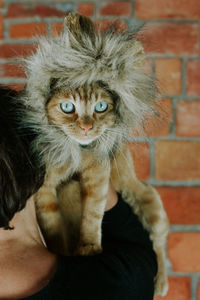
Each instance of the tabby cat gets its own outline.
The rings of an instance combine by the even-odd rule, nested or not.
[[[125,144],[131,133],[132,127],[136,129],[141,125],[145,118],[146,114],[154,112],[155,94],[156,90],[154,80],[149,76],[145,75],[143,70],[144,60],[144,53],[141,44],[128,33],[124,32],[96,32],[93,22],[89,19],[71,12],[65,19],[65,31],[54,39],[41,38],[36,54],[27,60],[27,83],[23,100],[27,107],[26,116],[23,121],[37,131],[37,136],[33,145],[33,151],[40,153],[40,159],[46,167],[46,174],[44,183],[35,196],[38,219],[48,247],[55,252],[69,254],[72,248],[69,236],[73,236],[73,225],[78,240],[75,254],[90,255],[101,252],[101,224],[107,198],[108,187],[110,180],[116,191],[121,193],[124,199],[129,203],[133,210],[139,217],[144,227],[149,231],[158,260],[158,272],[155,282],[156,294],[164,295],[167,290],[167,278],[165,266],[164,248],[168,231],[168,220],[158,193],[150,186],[138,180],[135,174],[131,155]],[[64,211],[71,212],[71,227],[63,223],[66,217]],[[63,185],[66,192],[58,192]],[[80,230],[76,229],[76,224],[80,224]]]

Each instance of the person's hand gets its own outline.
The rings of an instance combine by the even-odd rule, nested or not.
[[[117,203],[118,201],[118,197],[116,191],[115,191],[113,186],[110,182],[108,192],[107,201],[105,209],[105,211],[107,211],[114,207]]]

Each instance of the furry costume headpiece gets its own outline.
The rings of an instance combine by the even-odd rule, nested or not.
[[[28,105],[26,122],[40,132],[33,148],[42,154],[47,153],[50,162],[58,163],[61,159],[60,154],[64,153],[62,157],[63,160],[67,159],[66,154],[68,152],[74,154],[63,133],[49,124],[46,114],[45,106],[55,90],[60,89],[68,90],[72,89],[95,82],[99,82],[108,90],[115,95],[118,114],[120,117],[120,125],[127,131],[121,134],[121,137],[127,135],[128,130],[133,126],[137,129],[142,122],[146,114],[154,112],[155,96],[155,87],[154,80],[149,76],[144,73],[144,66],[145,58],[143,48],[139,42],[130,33],[109,31],[106,32],[96,31],[93,22],[89,19],[76,13],[69,13],[65,19],[65,27],[62,34],[54,38],[40,38],[39,45],[36,54],[28,58],[26,62],[27,76],[27,83],[23,100]],[[113,145],[118,141],[111,137],[109,138],[113,141]],[[117,137],[119,142],[120,137]]]
[[[134,39],[132,34],[126,32],[122,33],[117,33],[112,31],[103,33],[99,31],[95,32],[95,28],[93,22],[89,19],[76,13],[69,13],[65,19],[65,27],[63,33],[55,38],[40,38],[37,53],[28,58],[26,65],[27,69],[27,83],[26,90],[30,99],[35,99],[34,106],[43,109],[46,102],[51,92],[52,83],[54,83],[54,87],[63,87],[67,89],[73,89],[85,84],[89,84],[94,81],[100,81],[106,84],[110,90],[114,91],[125,104],[132,113],[137,124],[143,120],[145,114],[151,112],[155,97],[155,87],[154,82],[151,77],[144,74],[144,64],[145,58],[142,45]],[[32,100],[28,103],[31,105]]]

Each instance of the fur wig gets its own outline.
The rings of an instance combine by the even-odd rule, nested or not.
[[[155,97],[156,89],[154,80],[144,72],[144,65],[145,57],[142,45],[133,37],[135,33],[107,31],[103,32],[96,30],[93,23],[90,19],[74,13],[69,13],[65,19],[65,27],[61,35],[51,38],[40,38],[38,47],[36,53],[27,59],[26,63],[27,77],[27,82],[23,99],[28,107],[27,121],[39,131],[42,123],[46,129],[48,125],[45,109],[45,105],[55,89],[69,90],[95,82],[100,82],[108,90],[115,95],[117,99],[118,111],[121,117],[121,122],[129,127],[133,126],[137,130],[143,121],[146,115],[154,112]],[[63,135],[56,133],[55,129],[49,127],[43,135],[43,142],[38,140],[38,144],[43,144],[43,149],[45,152],[45,144],[52,140],[52,136],[53,130],[57,138],[55,144],[51,149],[58,149],[61,144],[63,145]],[[62,151],[62,146],[60,146],[60,154]]]

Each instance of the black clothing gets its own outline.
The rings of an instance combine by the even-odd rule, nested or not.
[[[90,257],[67,257],[59,256],[57,270],[49,284],[39,292],[32,296],[24,299],[35,300],[92,300],[152,300],[154,287],[153,280],[157,272],[157,265],[155,253],[152,249],[152,245],[147,232],[143,228],[136,215],[133,214],[129,206],[119,196],[119,200],[116,206],[106,213],[103,219],[102,230],[102,237],[103,253]]]

